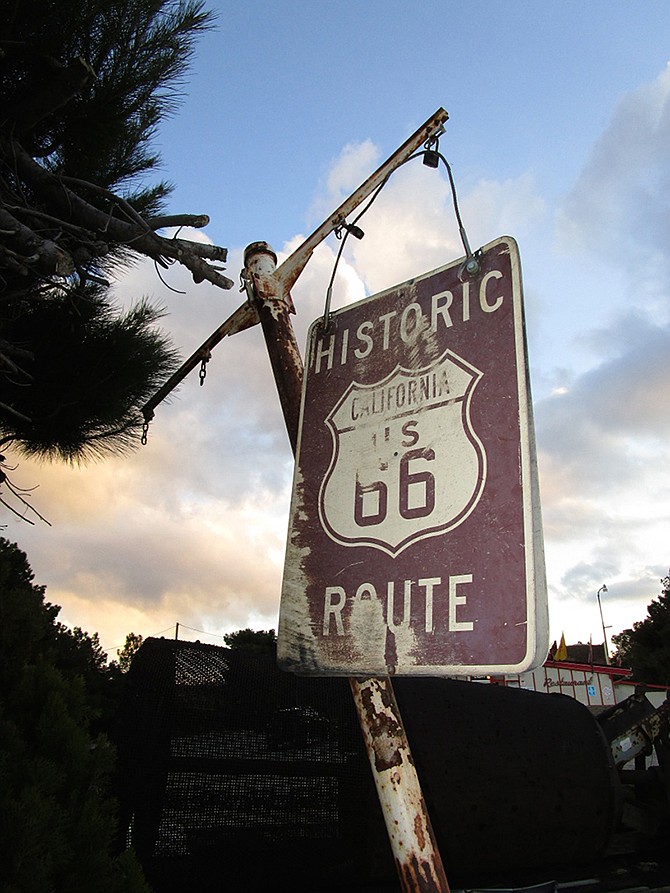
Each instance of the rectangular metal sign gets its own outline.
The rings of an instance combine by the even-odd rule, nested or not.
[[[520,266],[516,242],[504,236],[481,249],[481,272],[472,278],[463,274],[461,260],[333,313],[326,331],[320,319],[310,327],[279,625],[278,659],[281,667],[296,673],[334,675],[439,674],[460,675],[521,672],[545,660],[548,649],[546,590],[533,426],[525,345]]]

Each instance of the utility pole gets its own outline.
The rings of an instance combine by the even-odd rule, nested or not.
[[[214,347],[226,337],[261,323],[291,446],[296,455],[303,374],[303,364],[290,318],[293,307],[290,291],[315,249],[328,235],[346,224],[346,218],[369,196],[382,186],[392,173],[422,147],[435,141],[449,116],[441,107],[348,198],[278,267],[276,254],[266,242],[254,242],[246,248],[243,275],[248,299],[215,330],[143,407],[145,421],[144,440],[156,406],[198,365],[201,369],[201,384],[204,377],[204,369]],[[386,677],[352,678],[350,684],[396,864],[403,893],[449,893],[449,888],[390,679]],[[438,166],[435,158],[429,166]]]
[[[412,757],[409,744],[389,677],[374,678],[350,678],[350,684],[389,838],[404,893],[449,893],[449,887]],[[274,374],[291,445],[295,456],[297,444],[303,366],[289,314],[290,305],[283,291],[275,254],[267,243],[256,242],[246,248],[244,276],[248,293],[258,312]]]

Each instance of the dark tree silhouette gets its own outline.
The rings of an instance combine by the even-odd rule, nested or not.
[[[0,0],[2,35],[0,39],[0,446],[11,444],[30,454],[78,461],[98,452],[123,450],[136,441],[142,422],[140,408],[159,383],[173,371],[177,359],[167,339],[155,328],[158,312],[142,301],[124,317],[112,308],[106,285],[111,270],[142,255],[152,258],[160,269],[178,261],[188,268],[197,282],[207,280],[227,289],[234,284],[220,272],[227,250],[212,245],[159,234],[165,227],[202,226],[209,221],[205,215],[165,215],[165,202],[171,187],[165,182],[143,185],[142,176],[154,171],[159,161],[150,144],[162,119],[174,110],[197,36],[212,23],[200,0]]]
[[[125,673],[129,670],[134,656],[141,646],[143,642],[143,636],[131,632],[127,634],[125,643],[122,649],[117,649],[117,660],[115,663],[118,665],[120,672]]]
[[[634,678],[638,681],[654,684],[670,684],[670,575],[661,580],[662,590],[659,596],[648,605],[647,616],[643,621],[636,622],[633,626],[612,637],[613,642],[617,648],[615,659],[624,666],[632,669]]]
[[[116,754],[105,731],[115,713],[110,702],[110,689],[116,682],[97,639],[78,629],[71,631],[56,620],[60,608],[45,601],[45,587],[36,585],[25,554],[5,539],[0,539],[0,859],[3,890],[118,893],[150,893],[131,850],[116,858],[113,851],[118,838],[116,805],[109,792]]]
[[[274,630],[254,630],[250,628],[247,628],[230,633],[224,634],[223,638],[227,647],[232,649],[245,650],[260,653],[270,653],[274,651],[276,647],[276,635]]]
[[[27,306],[15,319],[4,321],[5,338],[13,344],[29,345],[32,358],[23,364],[21,371],[0,378],[0,390],[5,406],[21,407],[20,412],[7,413],[0,421],[0,428],[6,436],[0,444],[19,444],[23,453],[40,457],[78,461],[107,452],[117,453],[135,443],[139,423],[138,408],[160,384],[165,374],[176,365],[178,358],[168,339],[154,327],[161,314],[146,301],[142,301],[125,314],[118,314],[110,305],[101,285],[91,283]]]

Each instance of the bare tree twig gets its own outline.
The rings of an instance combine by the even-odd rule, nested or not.
[[[184,214],[180,215],[164,215],[148,218],[146,222],[152,230],[175,227],[180,227],[203,228],[209,224],[210,220],[209,215],[201,215]]]
[[[19,412],[12,407],[4,403],[0,402],[0,409],[28,423],[32,421],[30,418]]]
[[[63,217],[64,222],[71,223],[91,231],[108,242],[127,247],[151,258],[164,266],[166,257],[177,261],[190,270],[195,282],[209,281],[216,286],[227,290],[234,287],[234,281],[222,275],[218,269],[207,263],[209,259],[225,260],[226,251],[216,246],[180,239],[172,239],[157,235],[146,222],[125,200],[102,188],[74,178],[66,178],[55,175],[33,159],[16,140],[11,140],[9,148],[14,157],[18,172],[49,207],[52,215],[56,212]],[[109,198],[112,205],[111,213],[100,210],[69,187],[68,183],[88,188]],[[114,214],[114,205],[123,209],[132,220],[123,220]],[[53,275],[59,275],[55,261],[49,271]]]
[[[0,228],[15,241],[17,246],[20,250],[15,252],[5,244],[5,250],[12,253],[15,260],[27,266],[34,266],[39,272],[63,276],[70,275],[74,270],[74,264],[70,255],[65,252],[50,239],[43,239],[36,235],[34,231],[20,222],[5,208],[0,206]]]

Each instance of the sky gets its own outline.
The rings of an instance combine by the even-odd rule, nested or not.
[[[465,228],[473,249],[505,234],[515,237],[521,253],[543,516],[551,640],[598,641],[643,619],[670,565],[670,11],[667,1],[567,0],[438,2],[283,0],[213,2],[218,25],[198,43],[178,113],[161,127],[156,143],[163,160],[161,175],[175,184],[169,210],[210,215],[207,229],[190,235],[229,248],[228,275],[238,284],[244,246],[265,239],[283,259],[439,106],[450,115],[439,147],[452,166]],[[128,634],[179,636],[221,645],[223,634],[243,627],[276,629],[293,462],[259,326],[227,339],[215,350],[202,388],[195,372],[156,413],[147,444],[131,455],[80,467],[41,464],[8,454],[15,484],[36,488],[30,499],[52,526],[6,517],[4,535],[24,549],[49,602],[61,605],[61,621],[97,633],[112,657]],[[348,241],[335,283],[335,308],[451,262],[462,254],[446,175],[415,162],[396,172],[362,222],[366,237]],[[120,273],[114,287],[120,307],[147,295],[167,310],[162,325],[186,357],[240,304],[243,295],[194,282],[174,266],[159,280],[152,264],[140,263]],[[314,254],[293,290],[299,342],[320,313],[339,244],[332,235]],[[595,596],[602,585],[602,619]]]

